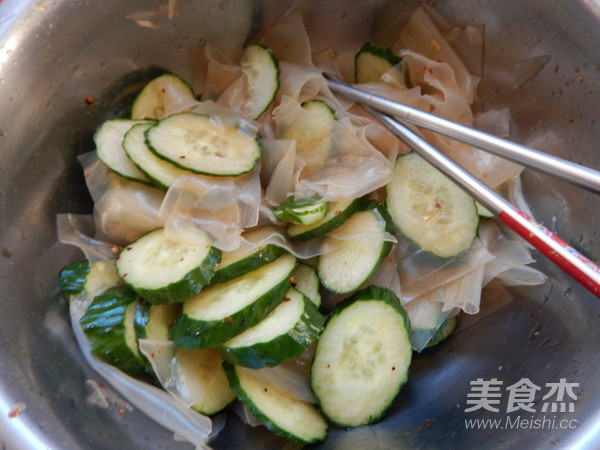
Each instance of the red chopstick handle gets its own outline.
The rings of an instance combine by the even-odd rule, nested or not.
[[[526,214],[519,210],[505,210],[501,211],[498,217],[508,226],[516,232],[581,284],[598,297],[600,297],[600,268],[593,262],[573,248],[557,236],[535,221]]]

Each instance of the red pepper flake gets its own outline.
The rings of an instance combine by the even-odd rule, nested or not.
[[[150,355],[153,360],[155,358],[155,354],[152,352]]]
[[[334,213],[336,216],[342,213],[342,211],[340,210],[336,210],[338,211],[334,211],[336,212]]]
[[[440,203],[436,202],[434,206],[434,208],[438,210],[441,209],[442,209],[442,205]]]
[[[584,81],[584,77],[583,76],[579,76],[578,78],[577,76],[577,80],[580,84],[581,83]]]
[[[129,275],[126,273],[121,276],[124,278],[125,278]]]
[[[328,364],[327,363],[326,368],[330,368],[330,364]]]
[[[264,390],[264,392],[268,392],[268,388],[265,387]]]
[[[393,258],[389,257],[387,259],[386,257],[386,262],[390,263],[393,262]]]
[[[184,258],[182,258],[178,261],[181,262],[185,261],[184,260]]]
[[[392,371],[395,371],[396,369],[396,367],[392,367]]]
[[[12,405],[8,412],[8,417],[11,418],[15,418],[21,415],[25,410],[26,406],[24,403],[20,402],[13,405]]]
[[[120,251],[121,250],[117,247],[115,246],[111,248],[111,253],[115,254],[115,255],[119,253]]]
[[[125,409],[121,408],[120,410],[119,408],[119,412],[118,410],[119,414],[123,415],[124,413],[125,415],[126,410],[125,412]]]
[[[291,298],[287,297],[282,301],[287,302],[291,301]]]
[[[230,317],[225,317],[223,320],[228,323],[234,323],[234,320]]]
[[[94,103],[94,99],[92,97],[88,96],[87,95],[84,99],[85,103],[88,105],[93,105]]]

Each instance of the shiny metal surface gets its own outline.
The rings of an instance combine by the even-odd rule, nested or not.
[[[192,80],[199,41],[204,38],[236,49],[260,19],[268,22],[291,6],[291,1],[265,1],[264,9],[249,1],[183,1],[184,14],[155,30],[139,27],[124,16],[147,6],[146,1],[34,0],[3,0],[0,4],[0,288],[2,303],[0,318],[0,448],[25,449],[188,448],[137,411],[120,414],[117,408],[102,409],[88,405],[84,380],[98,377],[85,365],[64,322],[66,311],[55,295],[56,273],[63,264],[79,255],[73,249],[56,245],[54,218],[58,212],[89,212],[91,206],[75,156],[92,148],[91,135],[98,124],[121,107],[123,89],[144,79],[144,72],[127,77],[132,71],[160,65]],[[600,320],[600,302],[539,256],[538,263],[554,280],[543,287],[512,289],[515,301],[461,330],[450,342],[416,357],[409,382],[382,423],[349,431],[335,430],[321,448],[598,448],[600,444]],[[600,168],[598,108],[600,97],[600,3],[596,0],[499,2],[491,0],[435,1],[435,8],[453,24],[486,24],[486,75],[480,90],[486,109],[510,105],[514,120],[514,138],[523,144],[591,167]],[[497,378],[507,387],[525,377],[540,385],[566,379],[580,384],[574,413],[554,413],[557,418],[577,419],[575,429],[466,430],[463,419],[505,417],[491,412],[464,413],[470,380]],[[523,181],[537,219],[595,260],[600,258],[599,232],[600,204],[596,195],[527,170]],[[384,40],[383,23],[414,2],[365,1],[299,1],[308,27],[319,35],[317,51],[331,44],[355,46],[374,33]],[[214,444],[216,448],[282,448],[286,443],[260,428],[245,428],[233,415]],[[535,79],[515,90],[510,75],[516,62],[542,54],[553,58]],[[19,417],[9,418],[9,408],[19,402],[27,407]],[[92,107],[85,104],[86,95],[96,100]]]

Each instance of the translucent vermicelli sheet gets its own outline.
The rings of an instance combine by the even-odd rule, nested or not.
[[[400,238],[396,251],[396,257],[399,262],[399,275],[405,301],[409,301],[431,290],[463,276],[494,259],[493,255],[476,239],[469,250],[460,254],[453,258],[443,259],[416,247],[405,239]]]
[[[114,244],[108,242],[104,242],[94,238],[95,230],[94,220],[92,215],[60,214],[57,217],[57,230],[58,238],[60,242],[78,247],[84,253],[85,257],[91,264],[100,261],[114,257],[113,249]]]

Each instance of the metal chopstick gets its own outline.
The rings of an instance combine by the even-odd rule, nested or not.
[[[598,297],[600,297],[600,268],[594,263],[566,243],[502,197],[408,128],[392,118],[365,105],[365,109],[393,133],[401,139],[414,151],[453,180],[474,198],[498,216],[498,218],[541,252],[577,281]]]
[[[595,170],[489,134],[387,99],[356,88],[328,74],[324,74],[332,91],[382,112],[393,116],[399,120],[411,123],[455,139],[538,171],[561,179],[594,192],[600,193],[600,172]]]

